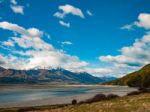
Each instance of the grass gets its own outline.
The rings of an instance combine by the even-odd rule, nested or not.
[[[1,109],[0,110],[2,112],[23,112],[27,111],[34,112],[150,112],[150,94],[148,93],[143,94],[130,96],[128,96],[122,97],[110,100],[102,101],[89,104],[67,105],[63,105],[47,106],[24,108],[19,109],[19,108]]]

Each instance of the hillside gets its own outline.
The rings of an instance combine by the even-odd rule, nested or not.
[[[129,74],[119,79],[106,83],[105,84],[120,85],[127,85],[133,87],[150,87],[150,64],[147,65],[143,67],[143,68],[139,70]]]
[[[0,84],[33,84],[41,83],[56,84],[96,84],[101,83],[112,79],[110,78],[101,78],[95,77],[89,74],[84,72],[80,73],[77,73],[73,72],[63,69],[53,69],[49,70],[43,69],[33,70],[35,69],[29,70],[22,70],[6,69],[2,67],[0,67]]]

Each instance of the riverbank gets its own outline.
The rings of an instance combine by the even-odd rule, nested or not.
[[[110,100],[102,101],[89,104],[72,105],[62,104],[64,105],[42,106],[38,106],[23,108],[14,108],[0,109],[0,112],[9,112],[7,111],[12,112],[23,112],[27,111],[34,112],[67,112],[150,112],[150,94],[146,93],[144,94],[137,95],[131,96],[126,96]]]

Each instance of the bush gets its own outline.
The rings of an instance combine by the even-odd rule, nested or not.
[[[137,90],[143,93],[150,93],[150,88],[147,88],[141,87]]]
[[[147,88],[147,93],[150,93],[150,88]]]
[[[139,90],[137,91],[143,92],[147,92],[147,89],[143,87],[141,87],[137,89]]]
[[[141,93],[140,91],[134,91],[129,93],[128,92],[127,96],[130,96],[142,94]]]
[[[98,94],[96,95],[92,98],[85,100],[87,101],[81,102],[84,103],[91,103],[101,101],[106,99],[106,96],[103,94]]]
[[[109,94],[108,96],[107,94],[107,99],[109,100],[112,99],[120,97],[119,96],[115,94]]]
[[[76,105],[77,104],[77,100],[75,99],[72,100],[72,105]]]

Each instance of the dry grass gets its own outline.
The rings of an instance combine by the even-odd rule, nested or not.
[[[148,94],[143,94],[132,96],[127,96],[120,98],[118,98],[110,100],[97,102],[89,104],[73,105],[69,105],[58,107],[52,108],[51,106],[41,107],[40,109],[40,107],[32,109],[25,110],[23,111],[38,112],[150,112],[150,94],[146,93]]]

